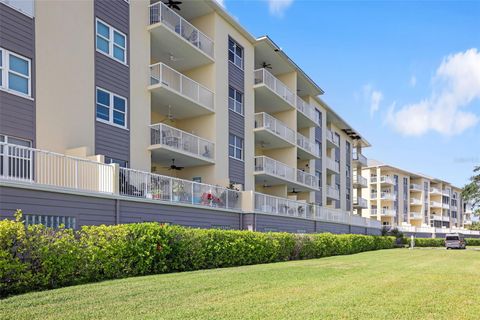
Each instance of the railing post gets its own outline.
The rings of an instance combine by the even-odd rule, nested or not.
[[[194,202],[194,184],[192,181],[191,186],[191,203],[193,206]]]
[[[109,165],[112,166],[112,180],[113,178],[112,185],[112,193],[117,195],[120,194],[120,168],[118,164],[114,163]]]
[[[148,174],[145,174],[145,178],[144,180],[145,184],[144,197],[147,198],[148,188]]]

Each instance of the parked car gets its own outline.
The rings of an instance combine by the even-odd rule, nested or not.
[[[463,234],[455,233],[451,233],[453,234],[447,234],[445,238],[445,245],[446,249],[466,249],[466,242],[464,238]]]

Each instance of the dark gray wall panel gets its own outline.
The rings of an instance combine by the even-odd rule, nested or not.
[[[127,130],[113,126],[97,121],[95,128],[95,136],[96,154],[102,154],[108,156],[112,158],[124,160],[129,162],[130,154],[130,132]]]
[[[253,213],[242,214],[243,224],[242,222],[244,231],[245,230],[248,230],[250,225],[252,228],[253,231],[255,227],[254,222],[255,218],[255,214]]]
[[[273,230],[274,231],[282,232],[303,233],[315,233],[315,221],[302,219],[279,216],[264,215],[260,214],[255,214],[255,219],[256,231],[264,232]]]
[[[316,232],[320,233],[321,232],[328,232],[336,234],[346,234],[350,233],[350,227],[349,225],[345,225],[333,223],[323,222],[317,222],[316,228]]]
[[[245,166],[244,162],[233,158],[229,158],[229,176],[230,180],[236,183],[239,183],[244,184],[245,182]]]
[[[34,141],[35,139],[35,130],[36,126],[35,115],[35,102],[31,100],[2,91],[0,91],[0,133]]]
[[[229,111],[229,132],[243,138],[245,137],[245,120],[244,116],[230,110]]]
[[[81,196],[69,194],[7,187],[0,187],[0,217],[12,217],[16,209],[22,209],[25,214],[57,215],[72,216],[76,218],[77,226],[84,225],[115,224],[115,200],[102,198]]]
[[[179,206],[151,203],[128,201],[122,200],[120,204],[120,223],[130,223],[150,221],[165,222],[192,227],[208,228],[217,227],[226,227],[232,229],[240,229],[240,214],[236,213],[205,209]]]
[[[127,126],[130,127],[130,116],[132,107],[130,104],[130,71],[128,66],[117,61],[98,52],[95,52],[95,85],[102,88],[124,97],[127,99]],[[101,122],[96,122],[95,129],[95,153],[122,160],[130,161],[130,132]],[[124,1],[95,0],[94,5],[95,16],[115,28],[127,35],[127,65],[129,61],[130,44],[129,31],[129,4]]]
[[[381,235],[381,229],[373,228],[367,228],[367,234],[370,235]]]
[[[316,141],[322,142],[322,128],[320,127],[315,127],[315,140],[318,140]]]
[[[229,85],[236,89],[237,90],[243,93],[244,91],[244,71],[237,67],[232,63],[229,61],[228,69]]]
[[[350,233],[355,234],[367,234],[367,229],[364,227],[355,226],[351,226]]]
[[[35,30],[34,19],[27,16],[0,2],[0,47],[23,56],[31,60],[31,89],[32,97],[35,98]],[[25,139],[32,140],[35,147],[35,133],[36,129],[35,112],[35,102],[31,100],[2,91],[0,91],[0,134],[10,135]]]

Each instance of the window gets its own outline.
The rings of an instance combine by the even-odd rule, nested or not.
[[[127,104],[126,99],[122,97],[100,88],[97,88],[96,93],[96,116],[97,120],[103,122],[124,128],[126,128],[127,118],[126,120],[127,108]]]
[[[120,168],[121,167],[124,168],[128,168],[128,161],[118,159],[107,157],[105,157],[105,163],[108,164],[118,164]]]
[[[230,134],[229,137],[229,156],[236,159],[243,160],[243,139],[239,137],[232,134]]]
[[[62,224],[65,228],[72,229],[76,228],[76,217],[63,216],[41,215],[24,214],[24,221],[26,226],[31,225],[37,224],[41,224],[47,227],[54,228],[59,228]]]
[[[126,47],[127,39],[126,35],[121,32],[98,19],[96,21],[96,47],[97,51],[101,52],[118,61],[126,65]]]
[[[231,62],[241,69],[243,69],[243,48],[233,40],[229,38],[228,51],[229,49],[228,56],[230,62]]]
[[[322,184],[322,175],[321,171],[317,170],[315,171],[315,175],[318,180],[318,186],[321,190]]]
[[[0,89],[24,96],[31,96],[31,63],[29,59],[4,49],[0,47]]]
[[[322,114],[320,110],[316,109],[315,109],[317,124],[320,126],[318,127],[322,127]]]
[[[233,111],[242,115],[243,115],[243,93],[231,87],[229,87],[229,109]]]
[[[317,139],[315,142],[316,147],[319,157],[323,156],[322,155],[322,148],[321,144]]]

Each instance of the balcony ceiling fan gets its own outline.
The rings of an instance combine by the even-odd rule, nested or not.
[[[266,62],[262,62],[262,68],[268,69],[272,69],[272,68],[271,64]]]
[[[182,1],[169,0],[165,3],[169,8],[173,9],[177,9],[175,10],[181,11],[181,8],[178,6],[182,4]]]
[[[172,159],[172,166],[171,164],[168,168],[168,170],[176,170],[180,171],[181,170],[185,168],[182,166],[176,166],[175,163],[175,159]]]
[[[289,192],[295,194],[300,193],[294,189],[296,188],[292,188],[292,190],[293,191]]]
[[[265,179],[264,182],[262,186],[264,188],[270,188],[271,186],[272,185],[268,185]]]

